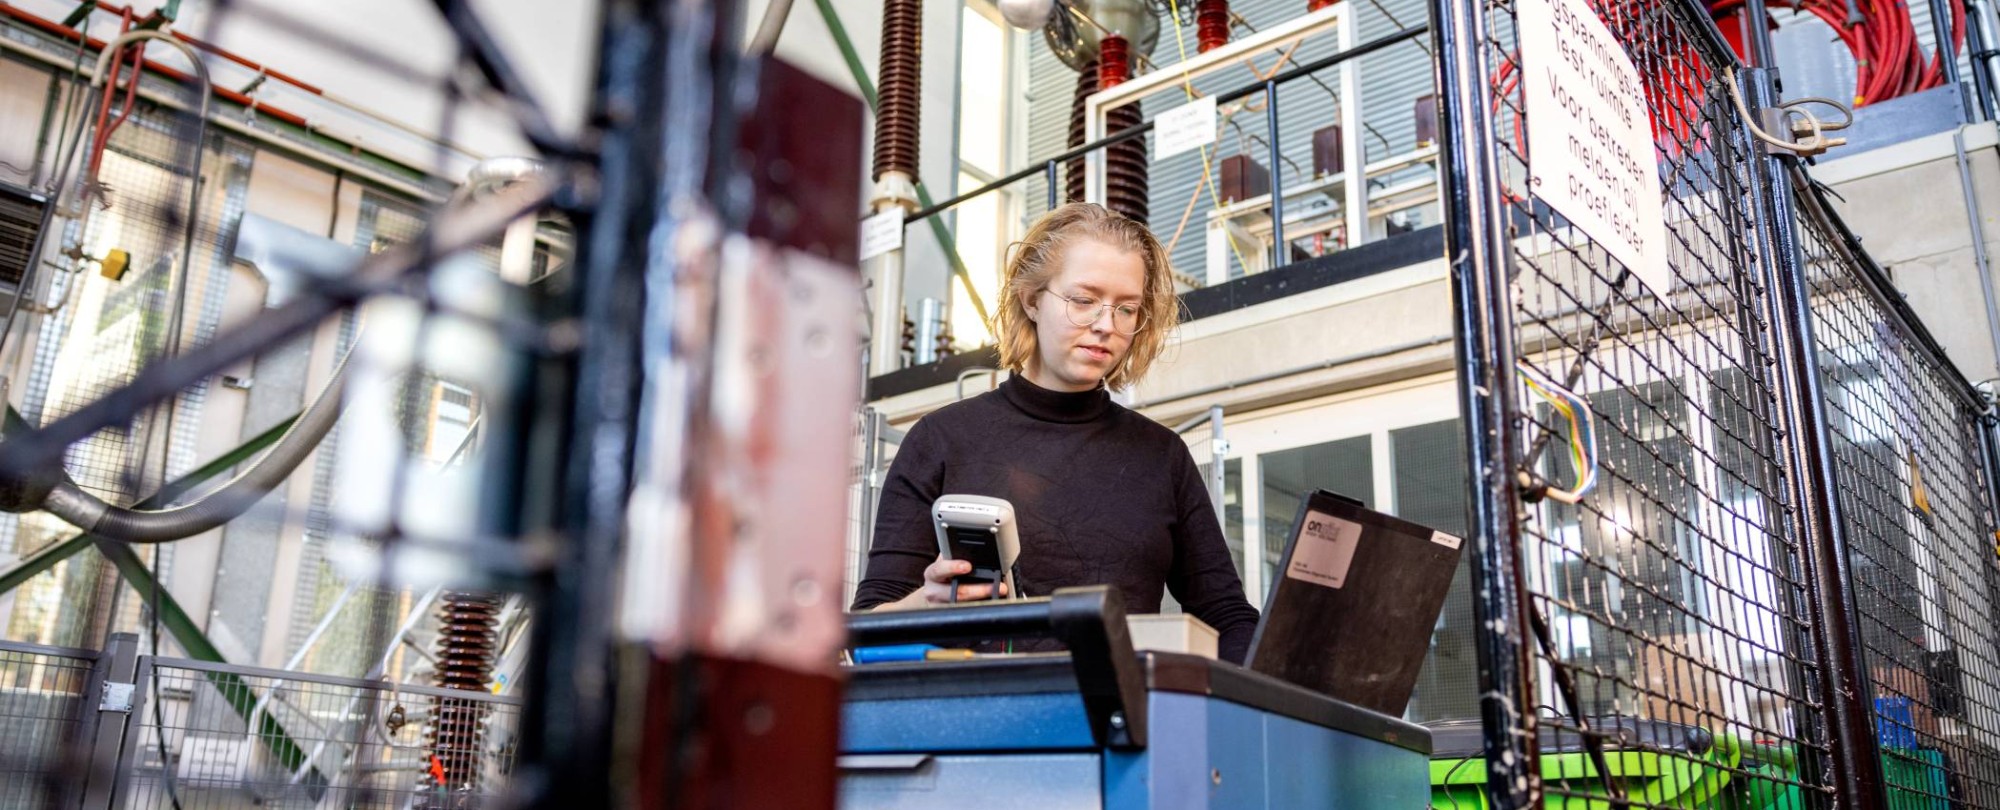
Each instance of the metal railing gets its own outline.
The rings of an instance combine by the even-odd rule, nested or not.
[[[1292,265],[1291,242],[1306,235],[1296,232],[1288,240],[1285,230],[1302,220],[1297,212],[1286,214],[1287,198],[1327,197],[1351,175],[1360,181],[1313,220],[1322,230],[1339,229],[1342,241],[1333,250],[1353,248],[1369,240],[1368,227],[1355,228],[1356,217],[1364,225],[1398,211],[1436,206],[1436,181],[1429,168],[1438,155],[1434,146],[1422,146],[1367,164],[1366,150],[1351,144],[1347,151],[1365,165],[1292,184],[1283,183],[1283,165],[1296,163],[1284,153],[1278,132],[1280,87],[1311,81],[1330,69],[1353,75],[1356,60],[1422,38],[1429,26],[1414,25],[1287,68],[1264,78],[1212,94],[1219,105],[1263,99],[1265,153],[1257,157],[1271,161],[1271,192],[1244,199],[1229,199],[1219,192],[1221,155],[1207,152],[1194,197],[1214,200],[1210,224],[1194,227],[1194,231],[1211,230],[1208,266],[1202,273],[1176,267],[1182,281],[1193,288],[1227,280],[1231,255],[1247,274]],[[953,277],[976,307],[990,313],[991,304],[982,300],[959,246],[942,223],[941,216],[971,202],[1039,180],[1045,185],[1046,210],[1063,204],[1066,172],[1089,172],[1085,167],[1112,146],[1153,133],[1155,122],[1147,120],[1053,155],[1037,158],[1018,170],[944,200],[926,204],[904,217],[904,244],[910,244],[907,228],[928,226],[936,235]],[[1358,145],[1363,122],[1357,82],[1343,82],[1351,92],[1340,103],[1343,118]],[[1256,219],[1255,237],[1270,244],[1259,248],[1245,247],[1232,220]],[[1174,243],[1176,211],[1158,214],[1149,222],[1168,244]],[[1415,172],[1425,176],[1375,190],[1384,181]],[[1257,52],[1274,54],[1285,50],[1282,43]],[[1085,193],[1085,198],[1102,203],[1102,191]],[[1179,77],[1177,65],[1158,69]]]
[[[486,693],[161,657],[139,656],[136,637],[119,633],[105,652],[0,642],[0,807],[165,808],[292,807],[466,808],[492,804],[506,787],[516,751],[520,700]]]
[[[81,794],[77,781],[66,776],[79,772],[83,753],[76,743],[86,738],[85,727],[98,653],[89,650],[0,642],[0,807],[40,807],[73,806]]]
[[[1779,102],[1771,73],[1739,65],[1700,4],[1678,0],[1616,0],[1589,4],[1640,76],[1660,181],[1669,275],[1650,283],[1614,256],[1615,247],[1563,218],[1531,184],[1530,118],[1519,1],[1444,0],[1433,7],[1442,71],[1447,223],[1471,470],[1484,764],[1444,774],[1433,787],[1439,803],[1481,795],[1495,807],[1945,807],[2000,808],[2000,622],[1990,413],[1787,153],[1765,147],[1738,108],[1774,110]]]

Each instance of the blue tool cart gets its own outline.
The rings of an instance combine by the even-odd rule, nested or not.
[[[1052,598],[975,604],[928,610],[859,614],[850,618],[851,641],[858,646],[1044,638],[1059,640],[1068,652],[852,666],[842,718],[841,799],[844,810],[971,808],[982,810],[1201,808],[1311,810],[1315,808],[1423,808],[1429,798],[1430,733],[1423,727],[1327,697],[1240,667],[1195,656],[1132,650],[1118,594],[1105,588],[1059,590]]]

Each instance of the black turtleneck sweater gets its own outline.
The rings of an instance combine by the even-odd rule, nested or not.
[[[915,423],[902,442],[883,486],[865,579],[859,585],[853,607],[858,611],[903,598],[921,584],[922,572],[939,554],[929,513],[936,499],[945,494],[972,494],[1004,498],[1014,506],[1022,548],[1015,574],[1025,596],[1045,595],[1060,587],[1106,584],[1119,588],[1129,613],[1158,613],[1164,587],[1190,613],[1218,630],[1220,656],[1239,663],[1246,654],[1259,614],[1247,601],[1200,474],[1183,440],[1168,428],[1111,401],[1106,390],[1070,393],[1045,390],[1015,375],[991,392],[944,407]]]

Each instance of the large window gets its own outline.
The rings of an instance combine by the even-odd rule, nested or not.
[[[1302,501],[1313,491],[1323,489],[1361,501],[1371,508],[1375,508],[1371,438],[1365,435],[1265,454],[1260,459],[1262,487],[1264,536],[1273,541],[1265,544],[1262,557],[1264,583],[1272,581],[1285,542]]]
[[[1767,447],[1757,447],[1768,397],[1743,375],[1726,369],[1616,387],[1585,388],[1597,423],[1602,476],[1585,509],[1545,501],[1522,505],[1525,573],[1551,628],[1556,656],[1595,676],[1582,694],[1583,712],[1672,718],[1668,706],[1648,697],[1661,689],[1656,680],[1697,671],[1707,680],[1688,700],[1729,717],[1775,723],[1783,658],[1795,643],[1782,620],[1786,563],[1772,523],[1782,512],[1782,482]],[[1226,420],[1231,463],[1241,460],[1242,559],[1260,561],[1242,571],[1248,597],[1261,605],[1301,498],[1313,489],[1326,488],[1437,530],[1466,536],[1469,472],[1452,383],[1441,380]],[[1468,545],[1429,641],[1431,649],[1406,715],[1417,722],[1477,717],[1475,623]],[[1919,608],[1880,611],[1877,644],[1895,650],[1895,637],[1920,633]],[[1844,454],[1892,471],[1900,456],[1856,441]],[[1541,452],[1540,471],[1553,482],[1575,480],[1564,453]],[[1907,571],[1858,571],[1863,581],[1888,583],[1910,578]],[[1661,649],[1697,650],[1685,665],[1663,657]],[[1632,644],[1632,630],[1665,643],[1659,648]],[[1547,446],[1564,448],[1568,438],[1558,433]],[[1546,691],[1541,701],[1555,706],[1561,699]]]
[[[1454,419],[1389,431],[1395,493],[1395,511],[1404,518],[1448,532],[1464,535],[1468,507],[1467,472],[1461,423]],[[1474,620],[1470,579],[1470,557],[1465,558],[1456,574],[1431,639],[1431,652],[1421,673],[1406,715],[1419,722],[1477,716],[1477,665],[1473,640]]]
[[[1019,138],[1015,132],[1018,87],[1015,75],[1020,36],[1003,22],[990,0],[969,0],[962,10],[957,130],[958,194],[982,187],[1003,176],[1018,158]],[[958,205],[952,213],[956,248],[977,294],[990,312],[994,311],[1004,250],[1015,234],[1020,214],[1018,193],[1005,188]],[[963,284],[951,282],[951,330],[956,346],[964,350],[993,342],[986,325],[980,321]]]

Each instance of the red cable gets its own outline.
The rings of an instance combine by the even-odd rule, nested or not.
[[[1856,59],[1855,103],[1857,107],[1940,86],[1943,82],[1943,60],[1953,57],[1965,47],[1965,0],[1952,0],[1950,7],[1950,51],[1941,44],[1931,53],[1921,51],[1907,5],[1903,0],[1859,0],[1856,11],[1861,15],[1860,25],[1848,26],[1845,0],[1776,0],[1773,5],[1811,14],[1829,26]],[[1711,15],[1720,24],[1728,24],[1739,15],[1743,0],[1717,0],[1710,4]]]

